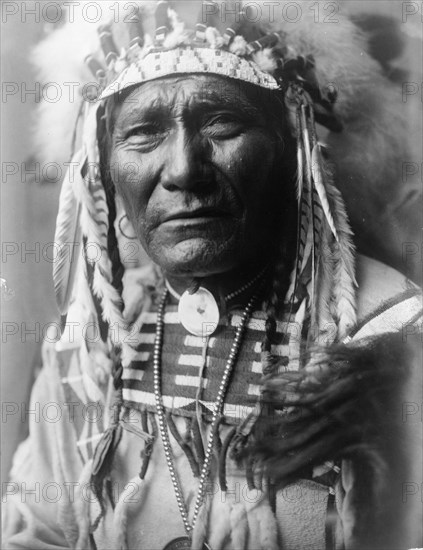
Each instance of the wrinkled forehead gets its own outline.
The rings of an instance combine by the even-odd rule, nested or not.
[[[146,116],[153,118],[162,114],[175,115],[185,112],[190,111],[194,114],[202,109],[213,108],[242,113],[258,119],[263,119],[269,109],[270,95],[268,91],[244,82],[229,79],[213,75],[177,75],[136,85],[108,99],[106,103],[106,111],[108,130],[112,134],[116,123],[123,124],[127,121],[132,122],[138,117]]]
[[[264,117],[269,110],[269,102],[275,104],[275,93],[251,84],[214,75],[200,75],[177,75],[156,80],[137,85],[109,99],[107,112],[109,120],[113,126],[117,119],[133,118],[138,113],[157,113],[162,110],[176,111],[186,109],[197,109],[215,106],[230,111],[241,111],[250,116],[260,118]]]

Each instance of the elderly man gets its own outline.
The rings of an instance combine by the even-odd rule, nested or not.
[[[397,273],[369,259],[354,257],[351,234],[342,200],[326,164],[327,153],[318,141],[315,121],[334,130],[340,129],[330,102],[336,100],[333,91],[324,94],[317,62],[305,51],[313,41],[303,34],[292,39],[277,27],[254,25],[238,2],[230,18],[220,17],[226,6],[210,2],[192,4],[180,10],[185,20],[194,4],[199,10],[198,22],[184,25],[177,11],[179,3],[158,2],[154,14],[145,7],[129,24],[131,43],[117,47],[109,26],[99,29],[107,69],[91,56],[87,60],[102,85],[101,97],[83,107],[81,147],[71,165],[79,167],[63,184],[56,241],[61,246],[82,233],[84,253],[80,262],[59,255],[54,277],[61,315],[67,316],[67,325],[59,342],[44,349],[45,368],[37,380],[32,399],[45,410],[54,402],[59,407],[60,418],[53,422],[45,414],[17,454],[8,495],[9,525],[8,548],[176,548],[284,549],[310,548],[397,548],[419,544],[418,507],[409,497],[419,482],[418,425],[401,425],[400,404],[420,402],[416,323],[422,317],[418,290]],[[355,48],[361,43],[345,20],[343,29]],[[150,260],[138,255],[139,242]],[[27,489],[38,484],[39,497]]]

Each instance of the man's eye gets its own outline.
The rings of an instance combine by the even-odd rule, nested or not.
[[[238,119],[232,115],[228,114],[222,114],[211,118],[210,123],[212,124],[219,123],[226,124],[224,123],[229,123],[238,122]]]
[[[237,136],[242,130],[244,125],[240,119],[230,114],[222,114],[220,115],[214,116],[207,120],[204,126],[205,133],[217,139],[226,139]]]
[[[129,146],[134,147],[144,152],[148,152],[156,148],[161,143],[165,136],[167,131],[163,125],[158,123],[144,123],[127,130],[124,139]]]
[[[127,133],[127,138],[134,137],[149,138],[153,138],[158,136],[163,133],[163,129],[157,124],[143,124],[134,128]]]

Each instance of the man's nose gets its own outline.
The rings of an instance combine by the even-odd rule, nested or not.
[[[192,191],[210,184],[211,178],[206,167],[206,151],[199,136],[192,135],[184,128],[181,127],[176,130],[168,137],[164,154],[164,163],[161,175],[161,182],[164,188],[171,191],[179,189]]]

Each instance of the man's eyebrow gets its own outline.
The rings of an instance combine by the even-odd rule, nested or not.
[[[201,109],[205,107],[214,108],[223,108],[257,118],[261,118],[263,115],[261,109],[250,101],[241,93],[236,95],[223,91],[207,90],[203,89],[188,97],[184,98],[183,102],[186,106],[195,109]],[[124,125],[133,123],[134,119],[139,118],[150,119],[165,114],[169,108],[166,96],[159,93],[153,97],[147,99],[141,103],[138,99],[133,98],[133,107],[120,115],[119,125]],[[129,102],[132,98],[128,98]]]
[[[256,106],[241,94],[235,96],[224,92],[218,93],[214,91],[202,91],[195,98],[196,103],[200,105],[207,105],[228,108],[232,110],[242,111],[251,116],[258,116],[262,114],[258,106]]]
[[[131,124],[138,118],[151,118],[157,116],[160,112],[164,113],[166,110],[166,105],[162,98],[158,96],[151,101],[145,101],[141,102],[138,98],[129,98],[126,100],[128,105],[131,105],[131,108],[124,111],[119,114],[118,121],[119,126],[124,126],[127,124]]]

